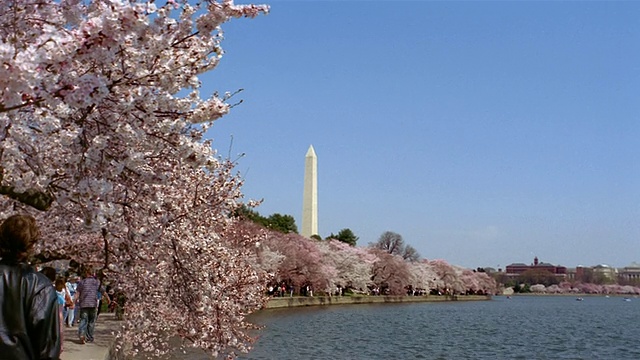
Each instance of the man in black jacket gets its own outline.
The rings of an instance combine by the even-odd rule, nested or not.
[[[30,216],[20,215],[13,215],[5,220],[0,226],[0,273],[2,277],[0,284],[0,358],[5,359],[25,360],[60,359],[61,343],[58,305],[56,292],[50,280],[43,274],[37,272],[26,262],[39,235],[35,219]]]

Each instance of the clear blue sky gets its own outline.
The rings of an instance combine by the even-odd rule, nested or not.
[[[225,25],[225,55],[219,68],[203,79],[205,92],[246,89],[238,98],[245,101],[213,127],[214,147],[227,157],[233,134],[232,157],[245,152],[237,167],[246,178],[245,197],[265,200],[257,210],[262,214],[292,214],[301,228],[304,155],[312,143],[319,158],[319,230],[322,237],[349,227],[360,237],[359,246],[375,241],[385,230],[399,233],[426,258],[441,258],[463,267],[504,266],[514,262],[531,262],[535,254],[543,261],[566,266],[606,264],[622,267],[640,258],[640,2],[453,2],[271,1],[272,13],[253,20],[235,20]]]

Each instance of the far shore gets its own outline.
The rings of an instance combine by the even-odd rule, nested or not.
[[[344,305],[378,303],[400,303],[423,302],[465,301],[484,301],[493,299],[491,295],[460,295],[450,296],[446,295],[410,296],[395,296],[354,295],[350,296],[314,296],[274,297],[270,299],[264,308],[267,309],[309,306]]]
[[[632,298],[637,298],[640,296],[636,294],[604,294],[582,293],[536,293],[532,292],[530,293],[519,293],[507,294],[495,295],[498,296],[510,297],[519,296],[559,296],[582,297],[607,297],[607,296],[611,297]]]

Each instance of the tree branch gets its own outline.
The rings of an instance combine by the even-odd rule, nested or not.
[[[22,203],[30,206],[38,210],[42,211],[46,211],[50,208],[52,204],[54,199],[51,195],[44,192],[31,189],[24,192],[16,192],[14,186],[0,186],[0,194]]]

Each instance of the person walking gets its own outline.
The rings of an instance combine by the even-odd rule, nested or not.
[[[103,303],[104,303],[108,306],[110,303],[110,299],[108,295],[104,285],[102,285],[99,287],[96,295],[98,300],[97,304],[97,308],[96,321],[101,313]],[[98,273],[97,277],[101,285],[102,284],[103,284],[104,280],[105,277],[103,272],[102,271]]]
[[[75,307],[75,301],[76,297],[75,295],[77,287],[77,279],[75,274],[71,274],[68,279],[65,285],[68,292],[72,300],[71,304],[67,304],[67,312],[64,321],[67,327],[75,325],[74,324],[76,310]]]
[[[94,332],[97,313],[97,302],[98,304],[97,294],[100,289],[100,281],[96,278],[94,274],[90,269],[85,269],[85,278],[80,281],[76,289],[76,294],[78,298],[78,305],[80,308],[80,320],[78,330],[79,339],[82,344],[94,341]]]
[[[65,284],[65,280],[62,278],[58,278],[54,281],[54,285],[58,299],[59,317],[59,323],[61,342],[61,353],[64,349],[64,332],[63,325],[65,316],[66,308],[67,303],[71,302],[71,299],[66,290]]]
[[[33,247],[39,236],[39,232],[35,219],[27,215],[13,215],[2,222],[0,226],[0,272],[2,276],[0,283],[0,302],[1,306],[0,327],[0,356],[4,359],[48,359],[55,360],[60,358],[62,342],[61,340],[58,301],[56,290],[50,280],[43,274],[36,271],[26,262],[33,252]]]

